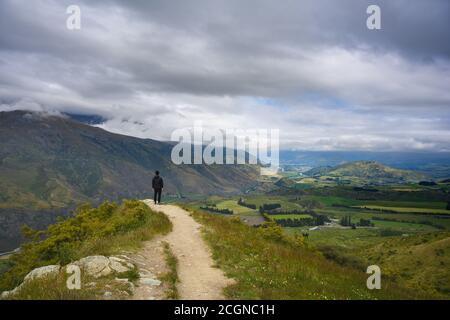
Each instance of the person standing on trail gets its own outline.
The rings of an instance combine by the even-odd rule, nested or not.
[[[160,177],[159,172],[160,171],[156,171],[155,174],[155,175],[152,180],[152,187],[154,190],[154,203],[157,204],[157,203],[160,204],[161,200],[161,195],[163,187],[163,179]]]

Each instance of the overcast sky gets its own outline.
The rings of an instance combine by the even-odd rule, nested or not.
[[[168,140],[173,129],[192,126],[196,120],[202,120],[205,126],[224,128],[280,128],[282,147],[313,150],[450,150],[450,0],[355,0],[267,1],[263,0],[121,1],[1,0],[0,5],[0,110],[29,109],[101,115],[109,120],[101,126],[110,131],[141,137]],[[381,6],[381,30],[368,30],[366,26],[366,8],[370,3]],[[66,9],[71,3],[81,7],[81,30],[70,31],[66,27]]]

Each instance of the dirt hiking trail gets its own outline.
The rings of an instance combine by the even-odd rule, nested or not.
[[[171,250],[178,260],[178,272],[179,282],[177,287],[180,299],[193,300],[218,299],[225,299],[223,292],[223,288],[235,282],[231,279],[227,278],[220,268],[213,267],[214,263],[209,249],[202,238],[200,229],[201,225],[194,220],[186,210],[174,205],[155,205],[151,199],[142,201],[155,211],[162,212],[167,215],[173,225],[173,230],[168,234],[158,239],[167,242],[170,246]]]

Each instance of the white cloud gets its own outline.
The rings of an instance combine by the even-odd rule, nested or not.
[[[222,128],[280,128],[283,146],[319,150],[354,149],[375,150],[449,150],[450,65],[447,45],[438,45],[427,38],[440,35],[443,15],[434,9],[426,21],[417,21],[427,32],[421,33],[414,24],[389,29],[396,22],[387,20],[381,33],[374,35],[359,27],[358,13],[363,3],[348,1],[345,7],[335,6],[334,15],[324,8],[335,3],[328,1],[307,1],[300,7],[290,2],[285,9],[265,1],[258,1],[258,13],[247,3],[229,1],[199,6],[169,5],[165,2],[137,2],[107,1],[94,3],[81,1],[82,30],[72,33],[64,27],[66,1],[47,0],[31,8],[28,1],[3,1],[0,10],[0,100],[3,111],[21,108],[93,114],[99,114],[110,119],[100,126],[111,131],[140,137],[168,140],[173,129],[194,125],[194,121],[201,120],[208,126]],[[400,20],[409,21],[400,7],[386,3],[384,8],[394,10]],[[420,10],[408,10],[409,19],[414,20]],[[414,32],[416,39],[407,43],[402,40]],[[324,13],[317,21],[310,21],[313,13]],[[438,5],[445,9],[448,4],[439,0]]]

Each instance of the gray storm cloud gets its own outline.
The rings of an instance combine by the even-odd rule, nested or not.
[[[211,127],[230,128],[279,128],[283,147],[323,150],[450,150],[450,36],[450,5],[448,1],[350,1],[124,1],[114,0],[94,1],[41,1],[5,0],[0,3],[0,110],[26,109],[98,114],[110,119],[101,127],[111,131],[147,138],[168,139],[172,130],[193,125],[196,119]],[[382,30],[370,31],[365,26],[367,5],[377,3],[382,9]],[[66,29],[66,7],[72,4],[81,6],[82,30],[70,31]]]

